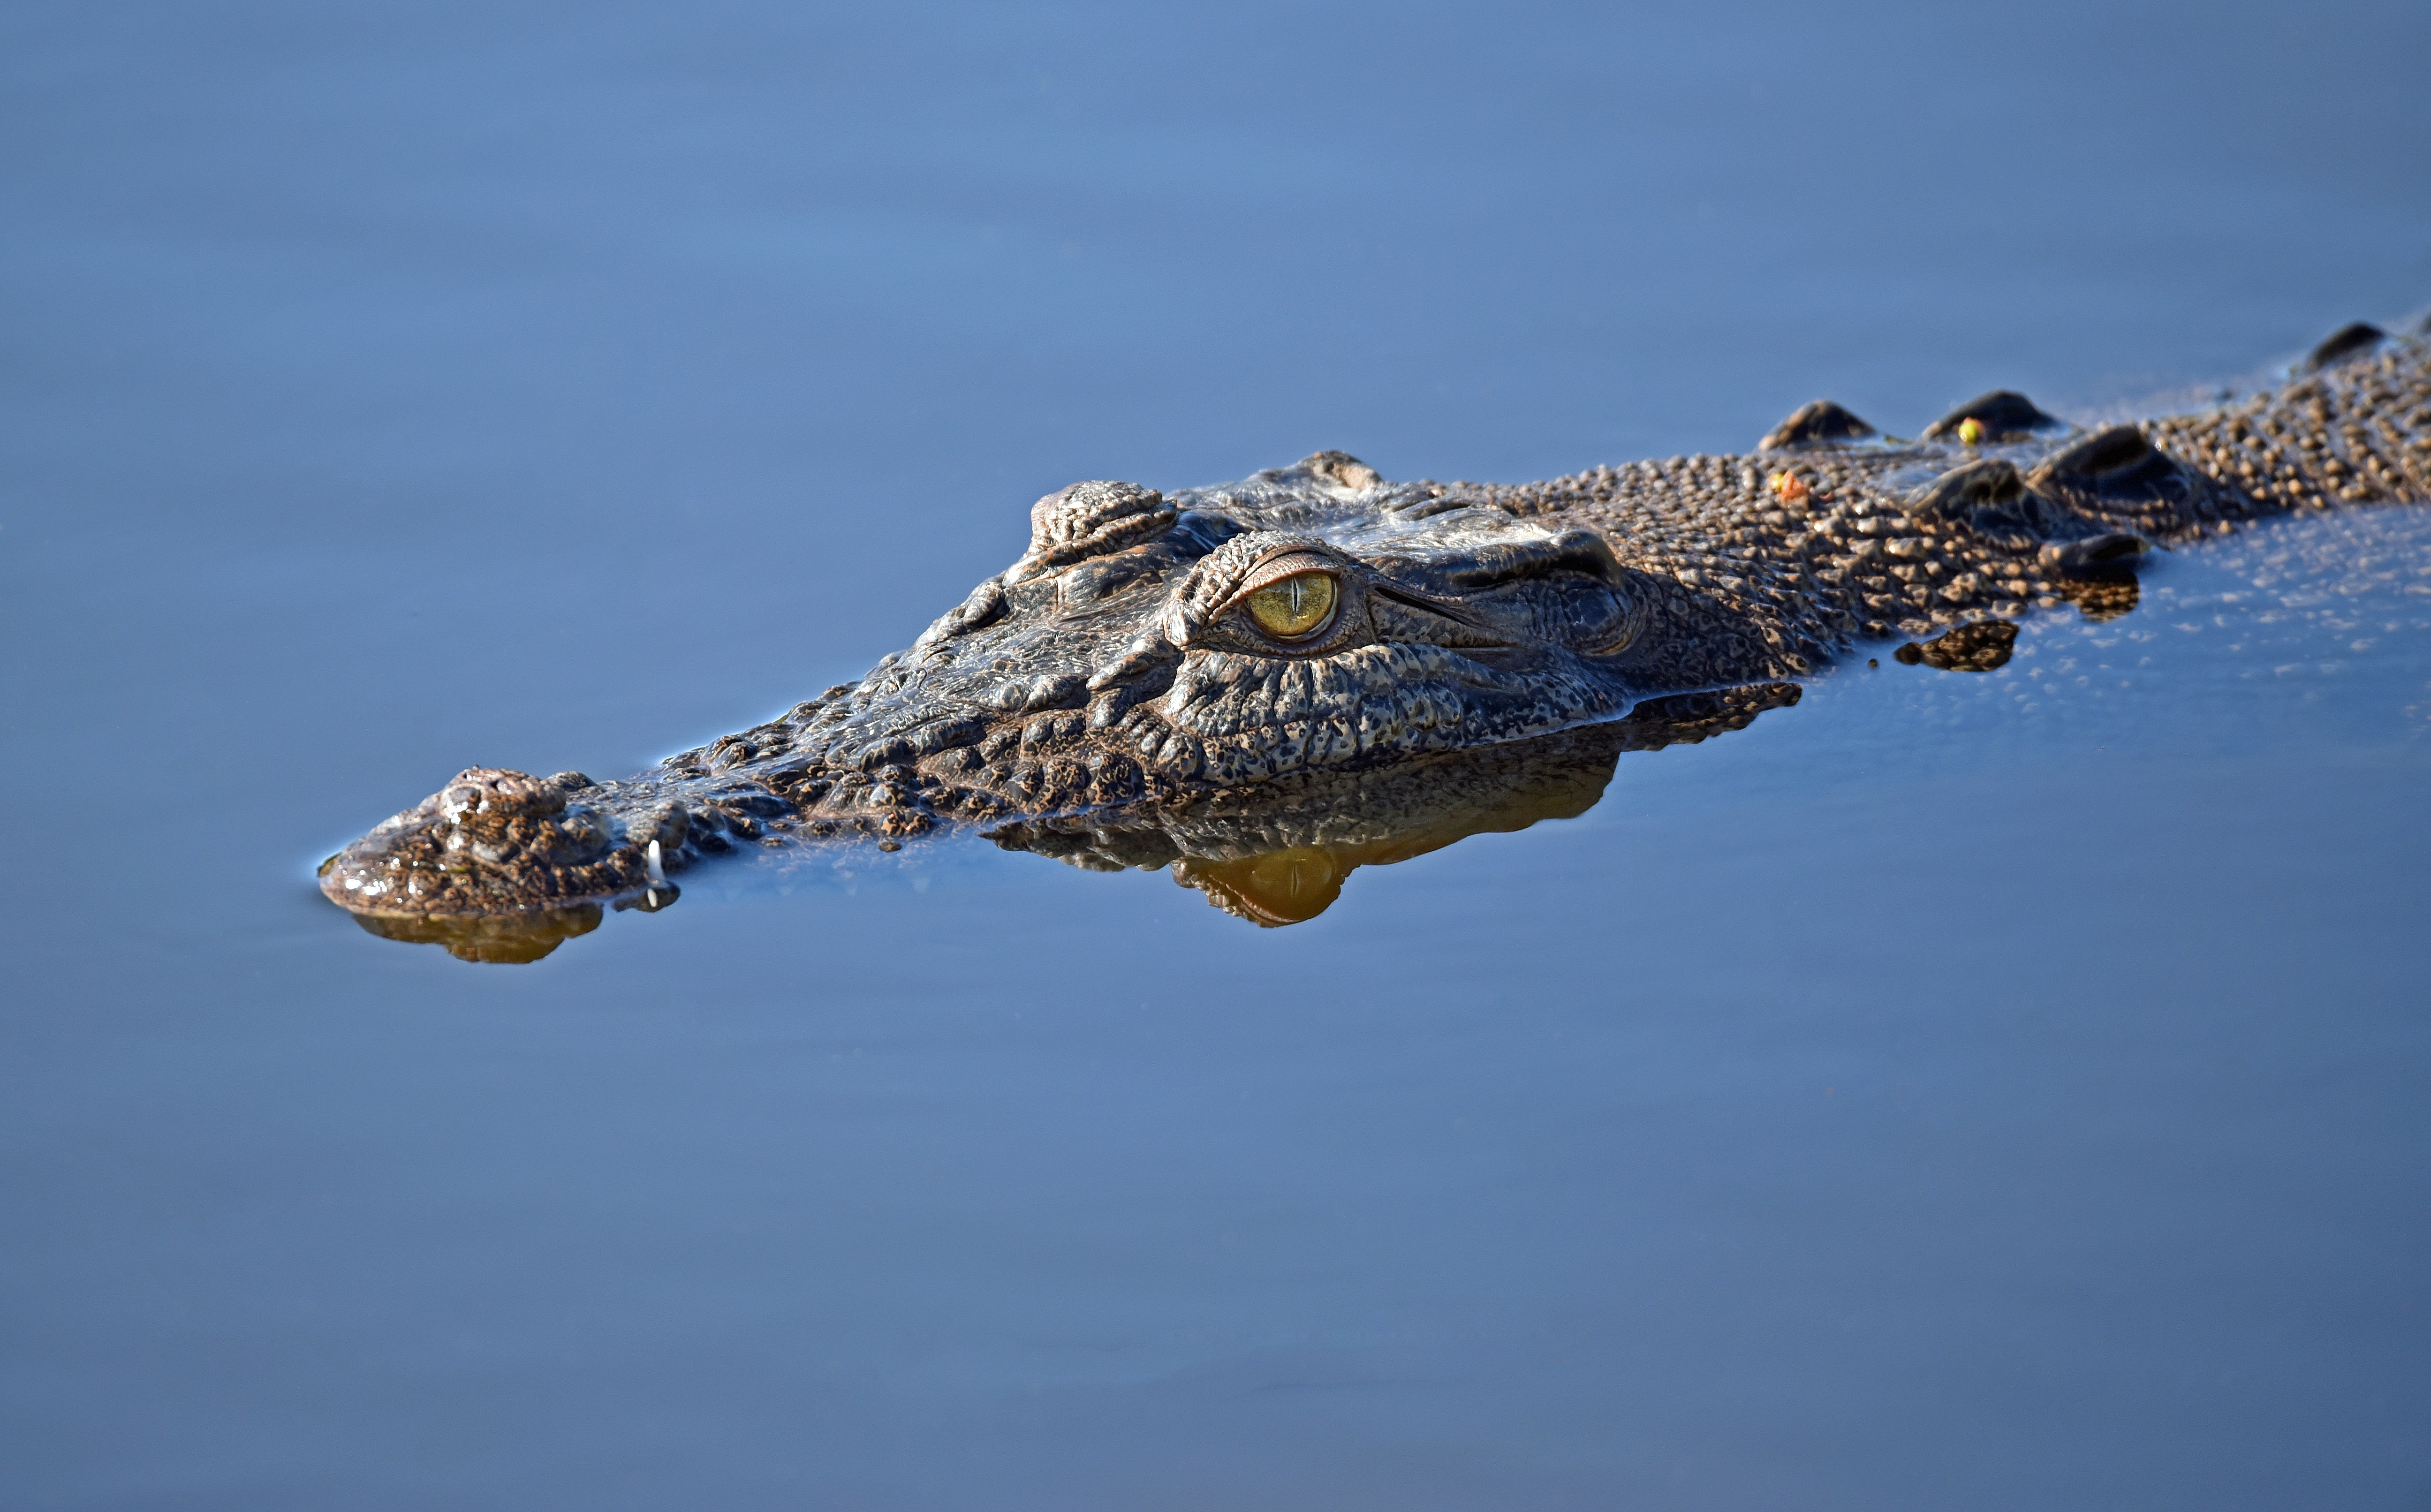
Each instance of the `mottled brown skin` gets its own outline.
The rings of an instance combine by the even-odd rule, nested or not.
[[[2283,511],[2431,498],[2431,367],[2424,340],[2346,329],[2275,393],[2205,413],[2081,432],[2011,394],[1988,394],[1937,420],[1915,445],[1886,439],[1836,405],[1808,405],[1749,455],[1677,457],[1523,485],[1392,483],[1340,452],[1170,498],[1132,483],[1082,482],[1038,501],[1030,550],[864,678],[623,783],[474,768],[325,865],[324,891],[367,916],[491,916],[672,898],[665,877],[708,854],[794,833],[901,838],[956,823],[1046,838],[1087,813],[1181,815],[1227,795],[1400,766],[1620,721],[1653,699],[1801,679],[1861,640],[1929,635],[1917,659],[1959,670],[1997,665],[2010,633],[1988,626],[2069,600],[2098,616],[2132,609],[2141,554]],[[1339,585],[1333,617],[1298,641],[1268,633],[1247,607],[1263,584],[1313,571]]]

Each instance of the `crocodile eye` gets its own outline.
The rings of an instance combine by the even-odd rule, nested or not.
[[[1255,591],[1246,601],[1251,616],[1266,633],[1286,640],[1305,638],[1322,629],[1332,618],[1337,599],[1337,581],[1331,573],[1313,571],[1290,575]]]

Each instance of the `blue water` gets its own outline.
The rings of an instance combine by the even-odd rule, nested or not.
[[[2431,1502],[2431,1053],[2420,932],[2431,894],[2431,521],[2400,512],[2289,523],[2161,561],[2127,619],[2037,618],[2008,668],[1977,678],[1856,659],[1742,733],[1622,760],[1594,810],[1355,874],[1320,918],[1261,932],[1158,873],[1099,875],[975,845],[690,873],[682,901],[508,967],[371,937],[311,891],[313,862],[469,763],[621,773],[856,676],[1020,550],[1031,497],[1084,476],[1187,486],[1341,446],[1394,476],[1525,479],[1641,456],[1738,447],[1819,394],[1900,429],[1997,384],[2081,418],[2248,385],[2348,318],[2397,318],[2431,298],[2431,11],[2406,6],[1833,14],[1776,3],[1681,13],[1589,8],[548,7],[14,6],[0,13],[0,762],[12,860],[0,883],[0,1504],[14,1508],[2410,1508]]]

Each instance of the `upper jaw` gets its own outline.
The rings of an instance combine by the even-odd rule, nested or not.
[[[353,911],[374,914],[480,916],[512,914],[590,900],[630,899],[651,908],[677,896],[668,877],[703,856],[760,838],[785,822],[790,807],[756,780],[729,776],[690,775],[601,783],[571,771],[544,779],[507,769],[468,767],[438,793],[383,823],[322,864],[319,880],[324,894]]]

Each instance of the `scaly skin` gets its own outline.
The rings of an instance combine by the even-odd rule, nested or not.
[[[1081,482],[1037,502],[1030,550],[864,678],[622,783],[476,768],[335,856],[322,870],[325,893],[361,915],[431,918],[497,916],[673,895],[665,875],[771,831],[904,837],[949,824],[996,825],[1007,843],[1073,856],[1074,815],[1186,825],[1192,807],[1258,791],[1283,808],[1308,784],[1624,720],[1649,699],[1793,681],[1864,640],[1962,627],[1903,658],[1977,671],[2004,661],[2014,616],[2068,600],[2099,616],[2132,608],[2138,555],[2285,510],[2431,498],[2431,344],[2349,330],[2275,393],[2222,410],[2084,433],[2013,395],[1988,395],[1939,420],[1914,445],[1885,439],[1835,405],[1808,405],[1746,456],[1677,457],[1519,486],[1390,482],[1340,452],[1169,497],[1132,483]],[[1329,576],[1339,597],[1330,619],[1297,641],[1271,634],[1249,612],[1252,592],[1295,572]],[[1638,745],[1684,737],[1668,718],[1639,718]]]

